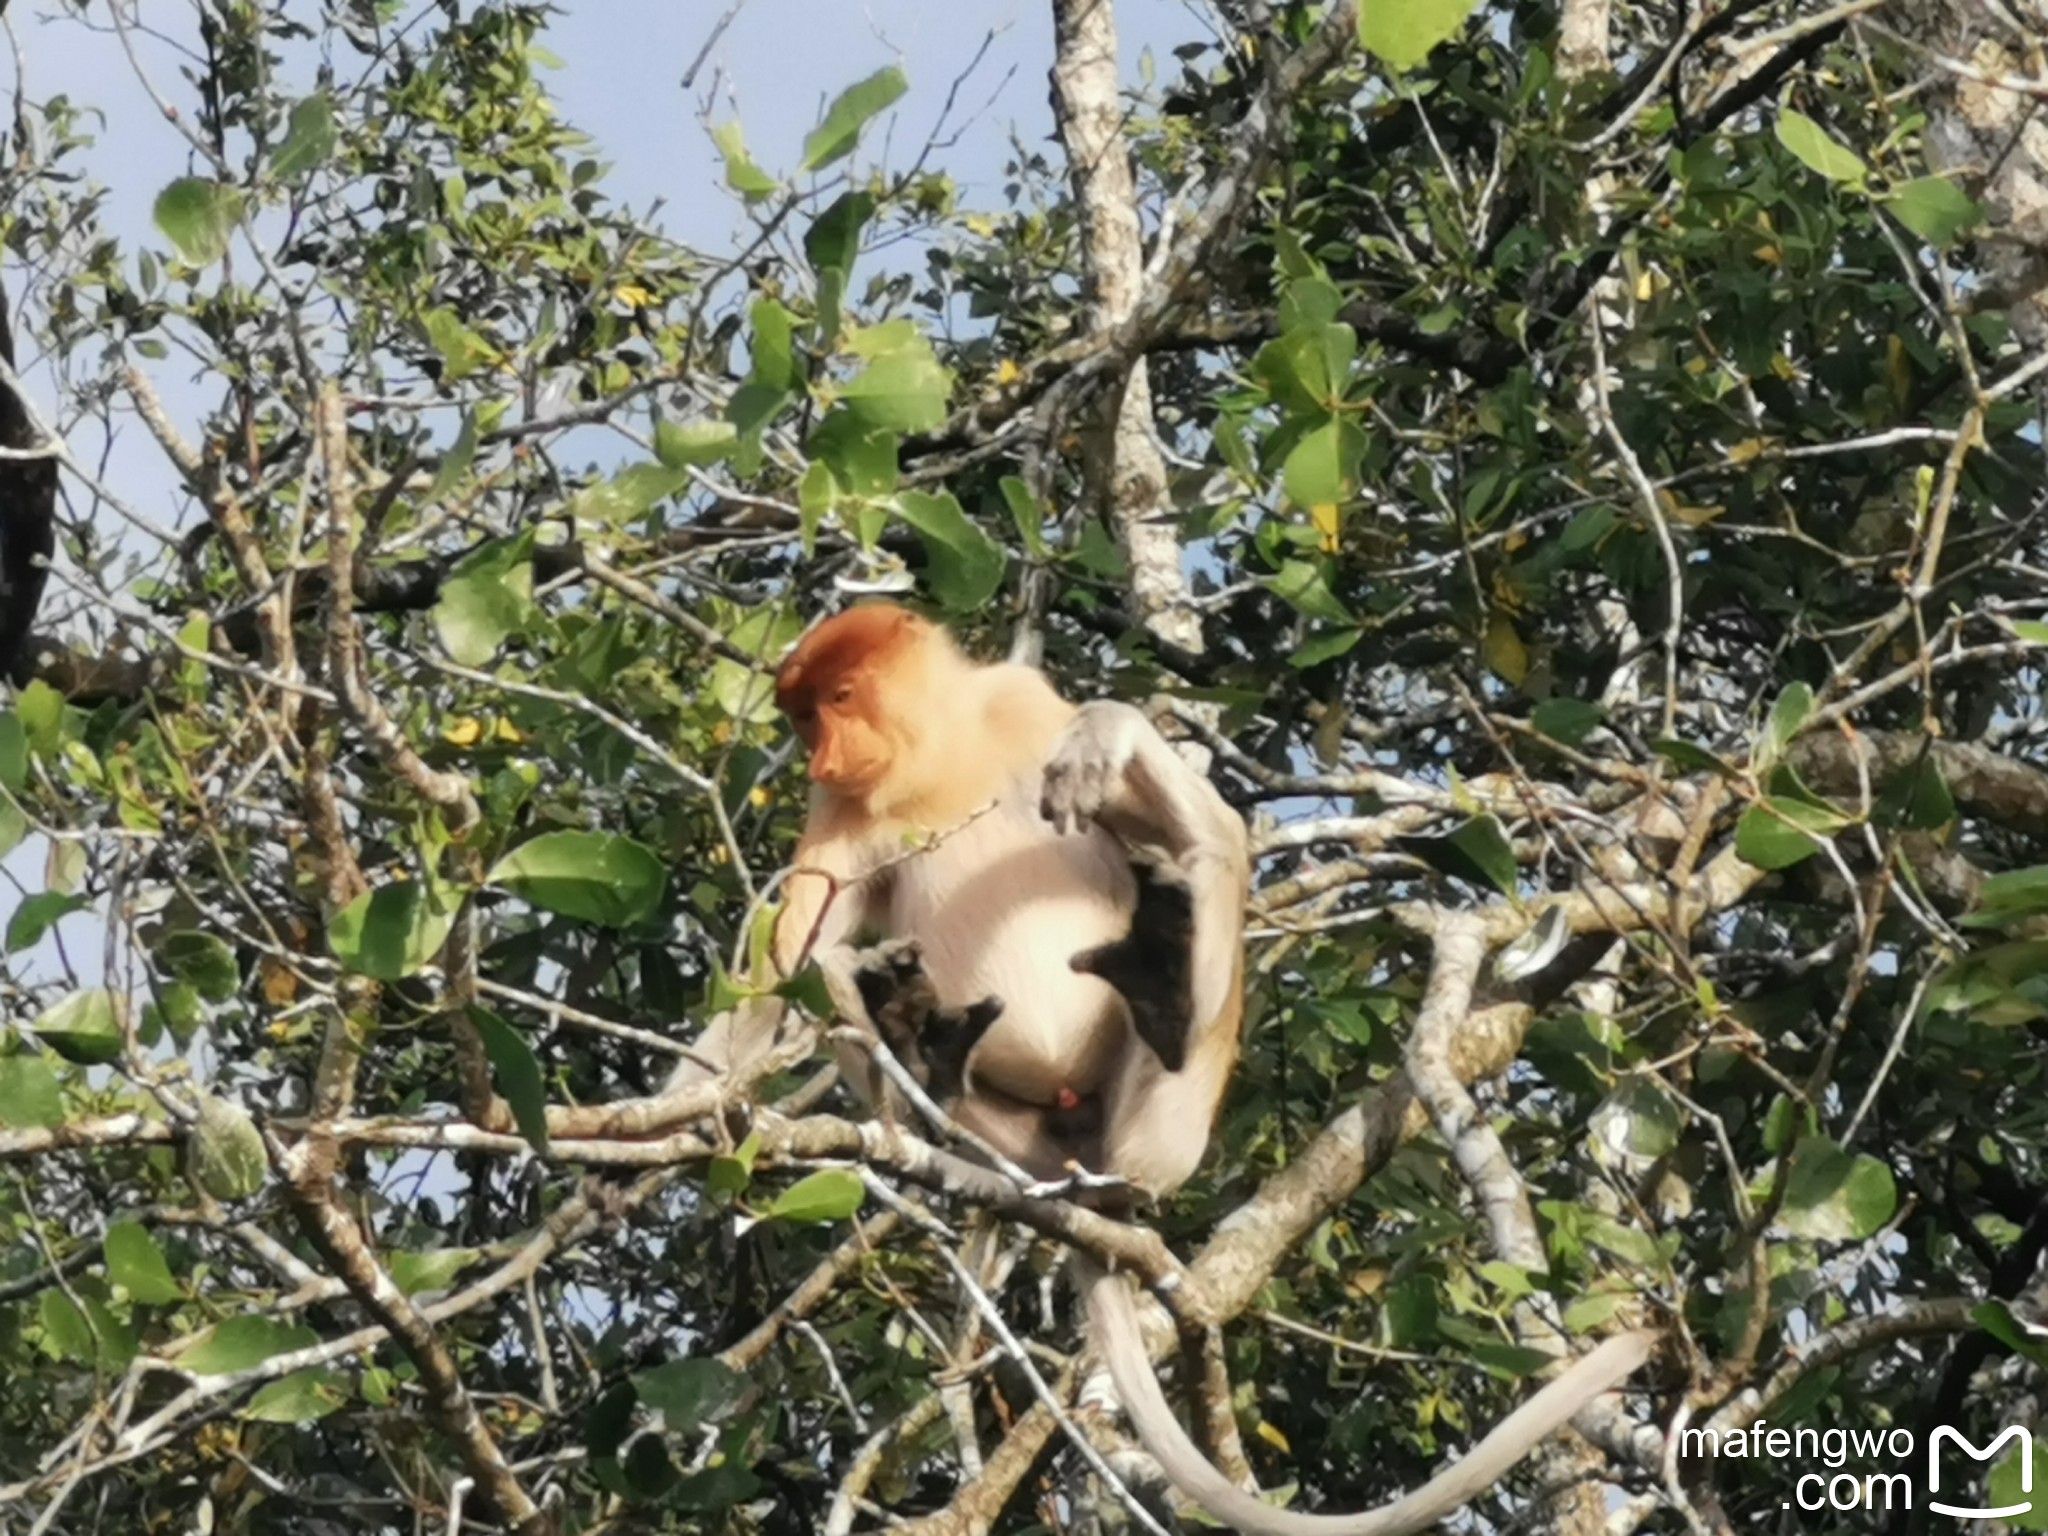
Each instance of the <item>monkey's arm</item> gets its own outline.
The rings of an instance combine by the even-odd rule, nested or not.
[[[843,947],[858,930],[865,914],[865,891],[854,878],[852,851],[836,842],[800,844],[791,874],[785,879],[772,942],[772,975],[750,978],[757,986],[768,987],[794,975],[810,957]],[[691,1046],[692,1056],[683,1058],[666,1086],[671,1090],[750,1064],[771,1049],[780,1037],[789,1009],[782,999],[771,994],[749,998],[713,1019]]]
[[[1188,1014],[1179,1031],[1199,1030],[1228,1015],[1235,1021],[1244,904],[1249,884],[1248,840],[1244,823],[1203,775],[1188,766],[1136,707],[1116,701],[1095,701],[1078,709],[1064,728],[1043,771],[1042,812],[1063,833],[1097,820],[1131,850],[1140,884],[1140,904],[1129,940],[1083,957],[1090,968],[1116,984],[1115,971],[1172,982],[1157,969],[1160,957],[1177,951],[1187,967]],[[1172,1032],[1171,1021],[1138,1019],[1141,1031],[1171,1069],[1174,1055],[1153,1036]],[[1134,998],[1148,989],[1119,987]],[[1172,942],[1180,931],[1190,935],[1185,945]]]

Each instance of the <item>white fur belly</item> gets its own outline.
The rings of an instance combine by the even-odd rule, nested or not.
[[[943,1004],[959,1008],[994,995],[1005,1007],[969,1060],[974,1082],[1030,1102],[1052,1103],[1063,1088],[1084,1096],[1098,1091],[1128,1027],[1123,1003],[1105,982],[1070,969],[1074,954],[1121,938],[1127,931],[1136,891],[1126,858],[1114,839],[1100,829],[1060,836],[1035,814],[1035,806],[1005,805],[892,870],[891,928],[894,935],[913,934],[921,941],[927,971]]]

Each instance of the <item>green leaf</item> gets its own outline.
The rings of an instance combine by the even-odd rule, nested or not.
[[[9,800],[0,797],[0,858],[18,848],[27,835],[29,824],[23,812]]]
[[[1299,507],[1335,504],[1350,499],[1355,492],[1358,467],[1367,447],[1365,433],[1348,418],[1333,418],[1302,437],[1287,456],[1282,474],[1286,496]]]
[[[1297,670],[1313,667],[1347,653],[1356,646],[1363,637],[1363,631],[1358,629],[1327,630],[1307,640],[1289,652],[1286,659],[1288,665]]]
[[[186,177],[173,182],[158,195],[153,208],[154,222],[173,244],[181,258],[194,267],[204,267],[222,258],[228,250],[230,239],[244,212],[244,197],[240,190],[202,178]]]
[[[844,193],[818,215],[805,235],[804,246],[807,259],[815,271],[835,270],[850,274],[858,254],[862,233],[878,207],[875,198],[864,192]]]
[[[794,1223],[824,1223],[848,1218],[859,1210],[865,1198],[865,1188],[859,1176],[850,1170],[828,1169],[811,1174],[780,1194],[763,1214],[766,1219],[778,1219]]]
[[[833,101],[821,123],[804,141],[802,169],[815,172],[852,151],[865,124],[907,92],[907,80],[902,70],[892,65],[851,86]]]
[[[1654,752],[1685,772],[1712,772],[1724,778],[1736,778],[1736,770],[1715,754],[1694,744],[1673,738],[1661,738],[1650,742]]]
[[[766,198],[776,191],[777,183],[752,158],[745,146],[739,121],[735,120],[712,129],[711,136],[723,159],[727,186],[750,203]]]
[[[1034,559],[1044,559],[1047,551],[1044,538],[1045,510],[1023,479],[1016,476],[1003,476],[999,483],[1001,493],[1027,552]]]
[[[398,980],[417,972],[440,952],[453,921],[456,902],[438,900],[419,881],[395,881],[357,897],[329,925],[328,940],[335,957],[350,971],[382,980]]]
[[[478,426],[476,412],[465,412],[455,440],[441,456],[422,502],[423,507],[436,504],[456,486],[468,472],[474,460],[478,443]]]
[[[760,1132],[752,1132],[732,1153],[715,1156],[708,1166],[705,1183],[706,1194],[715,1199],[728,1200],[744,1192],[750,1185],[754,1166],[761,1144]],[[816,966],[808,966],[805,971],[815,971]]]
[[[1435,46],[1458,32],[1476,5],[1476,0],[1356,0],[1360,45],[1396,71],[1406,71],[1421,63]]]
[[[95,1360],[98,1352],[96,1337],[86,1316],[62,1289],[53,1288],[43,1292],[37,1303],[37,1318],[43,1330],[49,1348],[60,1358],[88,1364]]]
[[[1971,953],[1941,972],[1928,991],[1927,1008],[1934,1013],[1967,1013],[1973,1021],[1996,1029],[2027,1024],[2048,1016],[2048,940],[2021,940],[1997,945]]]
[[[333,1370],[317,1366],[302,1369],[267,1384],[254,1394],[242,1411],[244,1417],[256,1421],[286,1424],[302,1424],[323,1418],[346,1404],[348,1397],[345,1381]]]
[[[303,99],[294,106],[289,118],[286,136],[272,157],[272,175],[283,181],[293,181],[323,165],[333,154],[336,142],[336,130],[332,108],[324,94],[316,94]]]
[[[1357,622],[1328,587],[1318,566],[1304,561],[1289,560],[1282,563],[1280,571],[1269,583],[1271,590],[1305,616],[1336,624],[1353,625]]]
[[[62,748],[65,704],[62,695],[39,677],[17,694],[16,709],[30,747],[45,758],[54,758]]]
[[[674,469],[658,462],[630,465],[606,481],[589,486],[578,492],[571,504],[572,514],[579,518],[618,525],[644,515],[658,502],[687,488],[689,477],[686,469]],[[736,443],[739,435],[735,427],[733,434]]]
[[[1964,921],[1964,926],[1977,927],[1999,926],[2017,919],[2048,911],[2048,864],[1999,874],[1988,878],[1980,889],[1976,908]]]
[[[948,610],[967,614],[979,610],[1000,588],[1006,561],[1005,551],[967,518],[959,503],[950,493],[932,494],[905,490],[896,497],[897,514],[919,534],[929,561],[926,577],[933,593]]]
[[[654,446],[657,457],[661,464],[672,471],[718,463],[729,457],[738,447],[738,431],[730,422],[706,419],[680,423],[661,420],[655,425]]]
[[[122,1055],[123,1039],[114,996],[105,989],[85,989],[73,992],[42,1013],[32,1027],[40,1039],[65,1060],[87,1065],[107,1063]]]
[[[630,928],[650,918],[660,905],[667,877],[661,860],[645,846],[615,834],[560,830],[533,838],[512,851],[489,873],[488,882],[505,888],[547,911],[616,928]]]
[[[1395,839],[1396,847],[1419,858],[1441,872],[1478,886],[1489,886],[1511,895],[1517,882],[1518,868],[1511,845],[1497,819],[1489,813],[1468,820],[1448,834],[1437,836],[1403,836]]]
[[[1586,1240],[1630,1264],[1645,1268],[1659,1267],[1659,1255],[1655,1241],[1650,1235],[1605,1216],[1594,1214],[1586,1219],[1584,1230]]]
[[[1930,176],[1909,181],[1894,189],[1885,200],[1890,211],[1913,232],[1935,247],[1944,248],[1952,244],[1962,231],[1982,219],[1984,210],[1946,177]]]
[[[1252,373],[1277,400],[1292,411],[1324,415],[1335,409],[1348,386],[1356,345],[1356,334],[1348,325],[1332,324],[1309,327],[1284,335],[1263,347],[1253,360]]]
[[[1956,819],[1958,809],[1932,754],[1923,754],[1915,762],[1891,779],[1878,798],[1873,812],[1880,824],[1922,831],[1932,831],[1948,825]]]
[[[2017,638],[2030,643],[2048,646],[2048,622],[2020,620],[2006,620],[2008,626]]]
[[[0,1056],[0,1126],[21,1129],[45,1128],[62,1123],[63,1113],[60,1086],[54,1070],[45,1059],[37,1055]]]
[[[1592,1116],[1591,1128],[1604,1142],[1638,1159],[1653,1160],[1675,1149],[1682,1135],[1683,1121],[1677,1105],[1653,1081],[1638,1077],[1625,1078]]]
[[[9,919],[5,936],[5,950],[10,953],[32,948],[63,917],[91,906],[87,899],[69,893],[43,892],[24,898]]]
[[[1754,763],[1759,772],[1775,763],[1812,714],[1815,702],[1811,688],[1803,682],[1795,682],[1784,689],[1773,704],[1765,723],[1762,736],[1754,751]]]
[[[2048,1442],[2036,1437],[2025,1443],[2016,1444],[2002,1454],[1986,1476],[1984,1502],[1988,1507],[2015,1508],[2017,1512],[2002,1522],[2013,1531],[2048,1532],[2048,1502],[2034,1493],[2035,1463],[2048,1455]]]
[[[1818,122],[1786,106],[1780,110],[1776,126],[1776,136],[1786,149],[1810,168],[1830,180],[1861,186],[1867,179],[1868,169],[1855,153],[1832,138]]]
[[[480,1251],[473,1248],[447,1248],[418,1252],[402,1252],[392,1255],[388,1264],[389,1275],[399,1290],[409,1296],[424,1292],[446,1290],[454,1277],[480,1257]]]
[[[1771,802],[1749,807],[1738,822],[1735,849],[1738,857],[1757,868],[1768,870],[1779,870],[1794,866],[1816,852],[1819,846],[1813,838],[1769,807]]]
[[[13,711],[0,711],[0,788],[18,794],[26,784],[28,769],[29,753],[27,733],[19,717]]]
[[[268,1174],[268,1158],[263,1138],[252,1117],[237,1104],[196,1089],[197,1118],[186,1137],[187,1168],[194,1181],[217,1199],[231,1201],[247,1198],[262,1189]]]
[[[479,1034],[492,1067],[494,1086],[511,1110],[521,1134],[538,1154],[545,1156],[549,1151],[546,1086],[542,1069],[530,1044],[510,1023],[492,1011],[473,1004],[467,1010]]]
[[[1868,1155],[1852,1155],[1824,1136],[1812,1135],[1802,1139],[1793,1152],[1779,1222],[1794,1235],[1820,1241],[1856,1241],[1872,1236],[1891,1218],[1898,1204],[1893,1174],[1884,1163]]]
[[[866,426],[901,432],[931,432],[943,423],[951,379],[921,337],[916,344],[881,355],[841,388],[840,395],[848,410]]]
[[[713,1358],[690,1358],[669,1362],[635,1374],[631,1379],[641,1402],[663,1413],[669,1431],[684,1433],[728,1418],[743,1405],[751,1389],[747,1377]]]
[[[522,632],[534,617],[531,535],[488,541],[464,557],[452,570],[432,614],[441,644],[459,665],[479,669],[491,660],[505,640]]]
[[[841,407],[827,414],[807,439],[806,452],[829,467],[838,486],[853,496],[883,499],[896,491],[899,475],[898,455],[899,439],[894,432],[863,422],[849,409]]]
[[[198,1341],[177,1357],[177,1365],[197,1375],[223,1375],[246,1370],[280,1354],[311,1347],[319,1341],[313,1329],[265,1316],[245,1315],[225,1319],[199,1336]]]
[[[1532,723],[1543,734],[1566,745],[1576,747],[1595,729],[1605,721],[1604,709],[1598,704],[1572,697],[1556,697],[1537,705],[1532,714]]]
[[[174,1303],[182,1299],[183,1292],[173,1275],[159,1245],[149,1231],[139,1223],[123,1222],[110,1226],[103,1241],[109,1279],[124,1290],[136,1302],[153,1305]]]
[[[157,954],[173,977],[191,987],[207,1002],[220,1003],[232,998],[241,986],[241,974],[232,949],[215,935],[194,930],[178,930],[165,935],[156,946]]]
[[[749,382],[780,391],[802,387],[803,378],[795,353],[796,316],[775,300],[764,297],[752,304],[749,314],[751,328],[749,350],[751,361]],[[736,425],[741,419],[728,408]],[[747,428],[742,424],[739,429],[743,435]]]
[[[454,311],[446,308],[437,308],[422,312],[420,320],[428,340],[442,360],[445,380],[449,382],[459,381],[491,362],[495,355],[494,350],[482,335],[466,325]]]

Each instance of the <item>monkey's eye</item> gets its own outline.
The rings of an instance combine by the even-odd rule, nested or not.
[[[854,691],[852,683],[843,683],[834,691],[831,702],[837,705],[842,705],[851,701]]]

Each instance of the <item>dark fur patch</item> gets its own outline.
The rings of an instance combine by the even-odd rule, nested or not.
[[[967,1058],[992,1023],[1003,1013],[1004,1003],[992,996],[956,1010],[942,1006],[922,964],[921,952],[915,941],[900,941],[869,951],[853,978],[868,1016],[892,1051],[923,1088],[942,1104],[958,1099],[964,1091]]]
[[[1075,971],[1098,975],[1124,997],[1139,1038],[1152,1048],[1169,1072],[1183,1068],[1193,1028],[1193,890],[1187,878],[1164,855],[1150,849],[1133,848],[1130,860],[1137,883],[1137,900],[1129,930],[1123,939],[1076,954],[1069,963]]]

